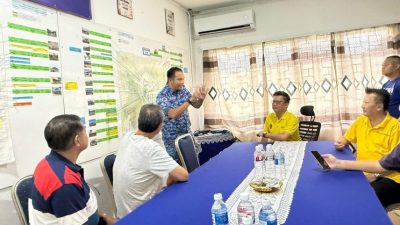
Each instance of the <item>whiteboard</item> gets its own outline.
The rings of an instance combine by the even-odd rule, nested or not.
[[[106,27],[95,24],[70,15],[60,14],[58,18],[58,24],[60,28],[60,40],[62,60],[62,66],[64,89],[64,99],[65,113],[69,113],[79,115],[85,123],[87,131],[89,135],[89,148],[82,152],[79,158],[79,163],[99,157],[105,153],[111,151],[116,151],[118,147],[119,127],[119,122],[117,113],[118,93],[115,86],[115,67],[113,61],[113,50],[111,34],[111,29]],[[71,87],[67,87],[77,83],[77,88]]]
[[[2,1],[2,16],[9,16],[2,19],[2,27],[3,41],[4,53],[7,59],[7,66],[3,68],[10,90],[9,118],[10,133],[12,141],[12,149],[15,156],[15,162],[1,167],[0,182],[0,187],[10,186],[18,177],[33,173],[34,166],[49,152],[43,133],[46,124],[54,115],[64,114],[63,99],[61,92],[61,65],[60,60],[55,57],[49,58],[51,52],[54,56],[59,54],[58,37],[48,35],[47,31],[58,33],[57,16],[55,11],[43,9],[37,9],[30,4],[17,0],[13,1]]]
[[[0,0],[0,7],[7,10],[0,15],[1,31],[3,43],[0,49],[0,59],[5,59],[0,66],[0,79],[4,87],[0,93],[0,121],[2,117],[2,110],[8,113],[4,121],[3,128],[9,125],[9,136],[12,147],[11,156],[15,156],[15,161],[0,166],[0,188],[8,187],[21,177],[32,173],[38,162],[50,152],[43,135],[45,126],[50,119],[57,115],[66,113],[78,115],[85,124],[91,145],[79,157],[78,164],[95,159],[108,152],[118,150],[119,138],[125,133],[137,127],[137,117],[141,105],[155,101],[156,95],[166,83],[166,70],[172,66],[182,67],[185,73],[189,74],[189,55],[185,50],[157,41],[151,40],[123,31],[100,25],[93,22],[20,0]],[[2,134],[0,125],[0,139]]]

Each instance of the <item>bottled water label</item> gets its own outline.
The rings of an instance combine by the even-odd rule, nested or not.
[[[262,146],[256,146],[256,148],[254,154],[254,158],[255,176],[255,180],[262,180],[262,179],[264,172],[264,155],[262,151]]]
[[[241,225],[253,225],[255,221],[255,217],[253,209],[239,208],[238,211],[238,224]]]
[[[256,155],[256,157],[255,161],[263,161],[264,159],[263,155],[264,154],[260,153]]]
[[[267,220],[267,214],[266,214],[262,212],[260,212],[259,217],[259,224],[262,225],[268,225]]]
[[[274,161],[275,165],[284,165],[285,163],[285,157],[283,152],[279,151],[275,154],[275,156]]]
[[[245,225],[253,225],[254,221],[254,217],[251,215],[246,215],[242,216],[242,224]]]
[[[275,221],[260,221],[259,224],[262,225],[277,225],[277,222]]]
[[[222,194],[220,193],[215,193],[214,196],[214,202],[212,207],[211,210],[213,225],[229,225],[228,215],[227,208],[224,202],[223,201]]]
[[[213,220],[213,224],[216,225],[227,225],[229,224],[228,217],[228,213],[226,212],[222,212],[224,213],[214,213],[212,214]]]
[[[277,222],[277,220],[276,219],[272,219],[272,220],[266,217],[268,216],[266,215],[261,216],[260,214],[259,224],[262,225],[278,225]]]
[[[244,192],[240,194],[240,198],[241,200],[239,203],[237,210],[238,224],[241,225],[253,225],[255,222],[255,217],[254,208],[252,204],[249,200],[249,194],[248,192]]]
[[[272,208],[269,201],[266,201],[260,210],[259,215],[259,224],[262,225],[277,225],[277,219],[275,211]]]
[[[286,164],[284,162],[284,159],[282,158],[277,158],[274,160],[274,164],[277,166]]]

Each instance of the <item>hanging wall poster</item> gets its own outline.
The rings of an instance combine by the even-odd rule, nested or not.
[[[130,19],[133,19],[133,11],[132,0],[117,0],[117,6],[118,14],[122,16],[126,17]]]

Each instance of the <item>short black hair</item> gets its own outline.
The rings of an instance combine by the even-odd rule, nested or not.
[[[84,126],[81,121],[81,118],[76,115],[70,114],[60,115],[55,117],[48,122],[46,126],[44,131],[44,135],[48,145],[52,150],[59,151],[66,150],[70,149],[73,145],[74,139],[76,135],[84,129]]]
[[[386,57],[387,60],[391,60],[395,62],[396,64],[400,64],[400,56],[396,55],[394,55]]]
[[[378,104],[383,104],[383,107],[385,111],[387,110],[389,106],[390,96],[389,92],[387,90],[383,89],[366,88],[365,91],[366,94],[375,94],[375,102]]]
[[[284,99],[285,103],[289,103],[290,101],[290,97],[286,92],[282,91],[277,91],[272,95],[275,96],[282,96]]]
[[[167,72],[167,79],[169,80],[173,78],[174,78],[176,72],[183,72],[182,69],[181,69],[177,67],[171,67]]]
[[[139,130],[148,133],[154,132],[162,123],[164,119],[164,114],[160,106],[153,104],[145,104],[147,105],[143,105],[140,111],[138,121],[138,126]]]

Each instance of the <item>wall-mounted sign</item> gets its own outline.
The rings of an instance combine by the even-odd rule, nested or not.
[[[117,6],[118,14],[122,16],[126,17],[130,19],[133,19],[133,11],[132,0],[117,0]]]
[[[171,11],[167,9],[165,9],[165,15],[166,29],[166,33],[170,35],[175,36],[175,27],[174,12]]]

